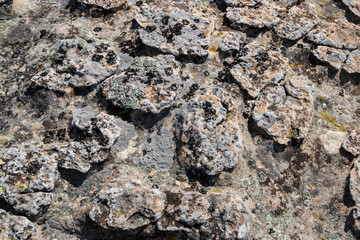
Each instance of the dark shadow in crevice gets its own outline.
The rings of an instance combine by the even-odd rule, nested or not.
[[[359,221],[360,221],[360,219],[354,219],[354,211],[357,211],[354,207],[350,212],[346,219],[344,229],[345,232],[350,232],[353,236],[356,239],[360,239],[360,229],[358,229],[357,225],[360,225],[355,223]]]
[[[355,157],[350,153],[346,151],[346,150],[341,147],[340,150],[340,155],[344,157],[350,162],[352,162]]]
[[[344,188],[343,201],[344,205],[349,208],[355,206],[355,202],[352,198],[350,191],[350,176],[348,176],[346,180],[346,183]]]
[[[345,17],[348,21],[358,25],[360,24],[360,17],[355,15],[356,14],[354,14],[348,9],[347,8],[345,15]]]
[[[340,83],[343,85],[349,83],[352,85],[359,85],[360,81],[360,73],[349,73],[344,70],[342,70],[339,77],[340,79]]]
[[[82,173],[78,171],[70,169],[59,168],[59,173],[60,171],[61,178],[65,179],[65,180],[75,187],[80,187],[86,179],[86,178],[88,175],[88,173]]]

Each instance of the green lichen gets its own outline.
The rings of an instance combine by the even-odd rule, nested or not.
[[[26,190],[28,187],[27,185],[19,182],[18,181],[15,185],[15,188],[20,191],[22,192]]]
[[[139,166],[140,171],[144,173],[147,176],[144,178],[144,182],[148,183],[154,186],[155,185],[160,186],[164,184],[169,184],[174,182],[174,180],[170,175],[170,173],[166,171],[158,170],[157,169],[145,166]],[[153,172],[154,174],[154,176],[149,178],[148,173]]]
[[[131,85],[125,85],[123,84],[121,79],[117,78],[110,80],[110,91],[108,95],[109,99],[115,101],[118,106],[122,108],[129,109],[135,109],[139,108],[139,100],[143,99],[145,97],[145,93],[142,90]]]

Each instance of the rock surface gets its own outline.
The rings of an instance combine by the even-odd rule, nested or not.
[[[151,0],[72,0],[50,1],[18,0],[0,1],[0,239],[90,240],[101,239],[187,239],[191,240],[224,239],[229,240],[292,239],[360,239],[359,150],[360,109],[359,58],[360,34],[358,1],[261,0],[189,0],[173,1]]]

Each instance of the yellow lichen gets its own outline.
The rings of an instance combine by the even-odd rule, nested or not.
[[[28,186],[20,182],[18,182],[15,184],[15,188],[19,190],[20,191],[25,191],[28,187]]]
[[[294,137],[295,133],[295,130],[291,130],[289,133],[290,136],[293,137]]]
[[[229,114],[231,113],[227,113],[226,115],[227,119],[232,120],[234,118]]]
[[[0,192],[5,192],[5,189],[2,187],[0,187]]]
[[[345,132],[346,130],[346,129],[342,124],[338,123],[335,121],[335,117],[329,115],[324,113],[325,112],[320,111],[319,114],[323,117],[326,122],[330,123],[336,127],[340,130]]]
[[[2,140],[1,142],[4,146],[7,142],[6,140]]]
[[[223,191],[220,189],[214,189],[213,192],[217,193],[221,193]]]
[[[195,73],[192,73],[191,76],[194,77],[198,74]]]
[[[215,46],[211,46],[209,49],[210,52],[216,52],[217,51],[217,47]]]
[[[317,213],[313,212],[313,214],[315,217],[319,217]]]
[[[224,34],[223,32],[219,32],[218,35],[220,35],[220,36]]]

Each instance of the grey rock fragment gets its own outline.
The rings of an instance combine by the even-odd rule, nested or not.
[[[150,224],[157,221],[162,215],[163,210],[165,207],[165,203],[166,195],[158,190],[156,189],[152,189],[138,181],[126,181],[120,182],[113,186],[110,184],[101,190],[96,201],[95,201],[89,214],[90,218],[99,225],[104,228],[109,228],[119,230],[134,230]]]
[[[119,65],[117,56],[113,50],[107,44],[101,43],[89,43],[80,38],[78,39],[71,39],[61,40],[53,46],[53,50],[55,53],[53,57],[54,62],[53,67],[48,68],[35,75],[31,80],[37,85],[56,91],[64,93],[67,87],[84,88],[90,87],[99,83],[114,73]]]
[[[355,73],[360,74],[360,50],[353,50],[349,55],[343,67],[343,68],[346,72],[350,74],[354,74]]]
[[[307,35],[307,39],[319,45],[327,46],[340,49],[354,50],[358,48],[360,44],[358,40],[360,33],[360,28],[356,25],[342,19],[337,19],[330,23],[324,23],[319,25],[314,29],[310,31]]]
[[[356,156],[360,155],[360,129],[355,129],[357,130],[353,130],[350,134],[344,141],[342,145],[343,148],[348,152],[355,156]]]
[[[140,39],[145,46],[154,48],[164,53],[169,53],[175,56],[181,55],[193,59],[195,58],[204,59],[209,55],[208,48],[210,43],[204,34],[210,24],[209,20],[198,17],[179,9],[176,8],[169,13],[163,12],[155,13],[151,13],[144,9],[142,14],[136,16],[135,18],[140,26],[144,28],[139,30]]]
[[[343,4],[347,6],[351,13],[357,17],[359,17],[360,19],[360,2],[357,0],[342,0]]]
[[[278,83],[285,78],[287,70],[289,67],[289,63],[287,58],[282,57],[278,49],[273,50],[269,49],[269,44],[265,44],[256,40],[247,45],[240,51],[244,52],[240,58],[241,62],[230,69],[230,72],[234,78],[236,82],[238,82],[243,89],[246,90],[249,95],[254,98],[259,94],[264,87],[271,84]]]
[[[83,141],[77,141],[71,142],[68,146],[61,148],[55,146],[53,150],[57,152],[51,156],[58,161],[60,167],[67,169],[72,169],[84,173],[88,172],[92,163],[98,163],[107,160],[108,156],[108,150],[118,141],[124,140],[127,141],[122,143],[124,147],[133,136],[135,129],[121,119],[118,119],[113,116],[103,113],[97,113],[90,107],[76,109],[73,113],[73,118],[72,122],[73,126],[79,130],[84,137]]]
[[[238,193],[231,191],[214,189],[210,189],[208,193],[204,195],[196,192],[190,192],[180,193],[175,188],[166,192],[168,199],[178,199],[178,202],[169,202],[164,214],[157,224],[158,228],[163,231],[177,232],[183,231],[192,239],[197,239],[206,236],[211,236],[217,239],[244,239],[247,233],[249,217],[242,200]],[[220,223],[223,227],[221,231],[216,230],[216,225]]]
[[[298,40],[304,36],[318,24],[319,20],[316,13],[314,11],[315,5],[311,3],[304,3],[300,5],[292,7],[289,12],[286,18],[279,23],[275,28],[276,33],[281,37],[290,40]]]
[[[12,148],[4,153],[3,157],[7,162],[3,168],[4,173],[0,173],[0,198],[3,198],[6,202],[14,207],[18,211],[28,216],[35,216],[42,213],[42,209],[49,205],[52,200],[52,193],[47,193],[53,190],[55,183],[59,176],[57,169],[57,162],[50,158],[42,154],[35,152],[26,153],[16,148]]]
[[[219,51],[223,53],[231,53],[236,52],[240,50],[240,48],[245,41],[245,38],[240,33],[234,32],[227,32],[223,34],[225,35],[224,36],[220,45],[219,46]]]
[[[167,171],[171,169],[174,161],[173,158],[174,158],[175,144],[173,140],[173,134],[168,128],[164,128],[159,132],[153,132],[149,138],[149,141],[145,141],[145,142],[142,146],[141,151],[144,153],[143,156],[133,161],[136,163],[145,166],[154,167],[159,170]]]
[[[326,63],[337,70],[339,70],[343,65],[348,57],[349,51],[336,49],[334,48],[324,46],[320,46],[316,49],[312,50],[312,53],[318,60]]]
[[[215,176],[219,174],[224,170],[231,169],[235,167],[238,162],[239,153],[242,147],[242,140],[239,128],[229,120],[227,118],[227,111],[222,105],[219,98],[211,95],[205,96],[198,96],[191,99],[183,113],[186,117],[183,126],[183,133],[181,138],[184,145],[182,149],[182,156],[183,160],[191,171],[210,176]]]
[[[246,1],[241,3],[240,7],[235,6],[227,8],[226,18],[230,21],[230,25],[233,29],[240,30],[245,30],[250,27],[256,28],[260,28],[269,27],[267,28],[275,27],[281,20],[279,16],[280,13],[286,11],[286,9],[274,1]]]
[[[158,113],[163,110],[170,107],[189,91],[191,81],[183,82],[181,79],[180,70],[180,66],[173,56],[169,55],[161,55],[152,58],[150,57],[140,57],[135,60],[130,68],[118,75],[116,75],[106,80],[102,86],[102,92],[106,99],[110,101],[115,106],[126,109],[139,110],[145,112]]]
[[[110,9],[117,9],[123,6],[127,1],[125,0],[79,0],[79,2],[86,3],[84,4],[96,6],[105,9],[109,10]]]
[[[33,223],[29,221],[26,217],[12,215],[8,213],[1,209],[0,210],[0,222],[2,223],[0,226],[0,235],[1,239],[27,240],[28,239],[35,233],[36,229]]]
[[[359,207],[360,205],[360,161],[359,161],[360,159],[356,159],[354,163],[354,168],[351,170],[349,182],[350,193],[357,207]]]
[[[255,102],[255,106],[252,113],[252,116],[258,127],[262,129],[278,143],[286,145],[292,138],[297,139],[303,139],[307,134],[311,126],[312,112],[312,101],[311,92],[302,81],[292,79],[291,81],[286,84],[286,89],[290,96],[286,96],[285,88],[281,86],[271,87],[266,88],[263,93],[259,96]]]

